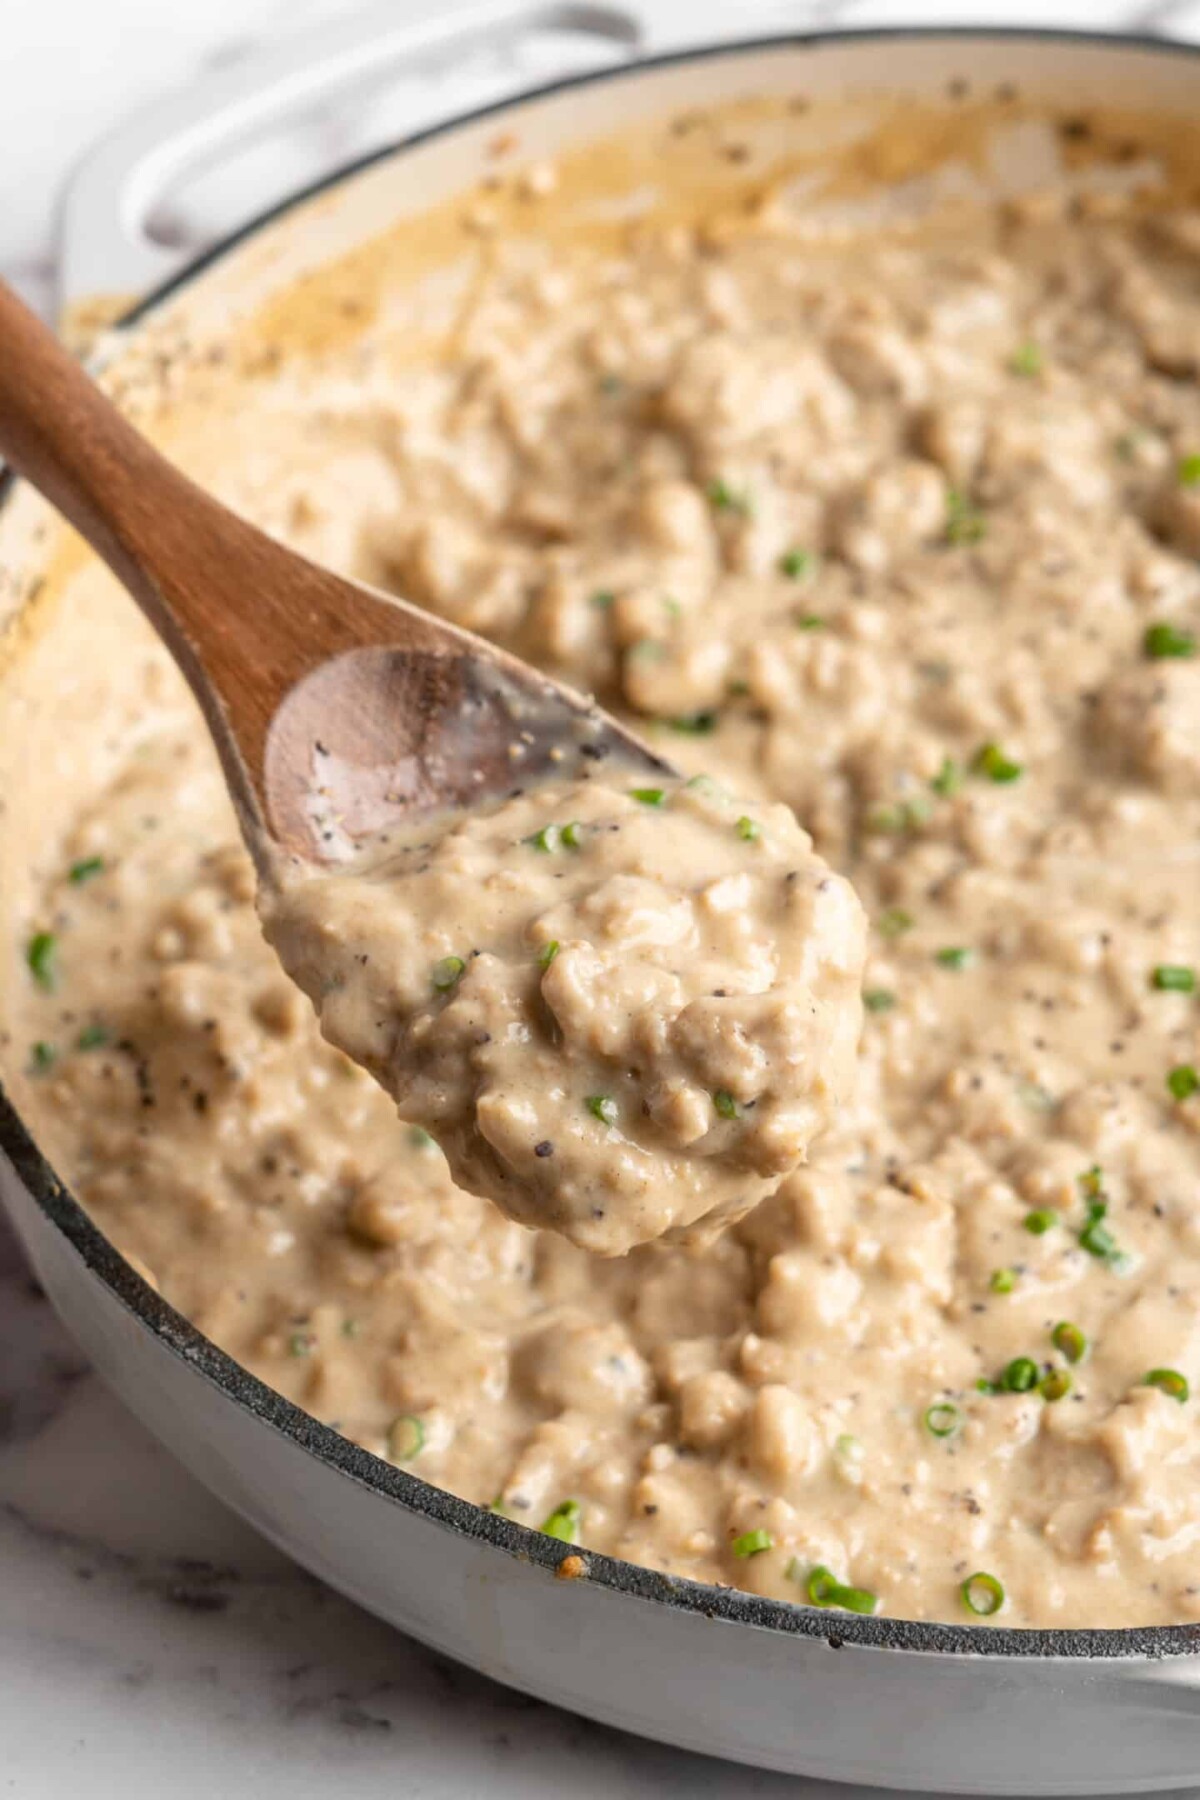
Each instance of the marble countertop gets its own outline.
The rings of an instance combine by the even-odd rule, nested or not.
[[[0,1220],[0,1795],[23,1800],[138,1800],[168,1786],[173,1800],[308,1800],[349,1791],[359,1800],[461,1800],[486,1795],[502,1800],[650,1800],[836,1800],[848,1790],[743,1770],[645,1744],[506,1691],[414,1645],[298,1571],[180,1469],[98,1383],[34,1286]],[[68,170],[89,143],[140,103],[296,30],[353,13],[355,0],[41,0],[6,17],[0,78],[0,270],[49,315],[57,302],[55,204]],[[546,41],[524,52],[458,57],[454,68],[409,78],[348,118],[323,117],[174,197],[162,230],[186,254],[293,186],[430,116],[551,75],[563,50]],[[1168,18],[1172,31],[1200,38],[1200,0],[807,0],[727,0],[747,29],[791,23],[1008,22],[1142,29]]]

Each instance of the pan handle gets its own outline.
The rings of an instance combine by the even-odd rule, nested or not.
[[[207,166],[303,112],[454,49],[509,44],[528,33],[550,29],[604,39],[632,57],[746,32],[745,10],[718,0],[406,0],[377,3],[332,25],[312,29],[154,102],[100,142],[77,169],[65,192],[60,219],[59,298],[64,303],[104,296],[136,298],[169,277],[188,256],[154,241],[147,226],[156,205],[187,173]],[[514,71],[513,93],[531,84]]]

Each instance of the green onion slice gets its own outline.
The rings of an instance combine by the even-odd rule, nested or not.
[[[1197,640],[1194,632],[1167,622],[1158,622],[1146,627],[1143,639],[1143,650],[1146,657],[1152,660],[1189,659],[1197,654]]]
[[[939,1439],[949,1438],[957,1433],[961,1426],[961,1415],[958,1407],[951,1402],[936,1402],[927,1409],[924,1415],[924,1423],[930,1434]]]
[[[1004,1267],[994,1271],[990,1279],[989,1285],[992,1292],[1003,1295],[1011,1293],[1016,1288],[1017,1278],[1016,1271],[1010,1267]]]
[[[760,1554],[773,1548],[774,1540],[770,1533],[762,1528],[755,1528],[734,1538],[730,1547],[732,1555],[737,1558],[747,1558]]]
[[[1002,1583],[993,1575],[987,1572],[979,1571],[964,1580],[960,1588],[960,1595],[964,1605],[971,1613],[981,1617],[988,1617],[998,1613],[1005,1604],[1006,1596]]]
[[[1032,1210],[1025,1215],[1023,1222],[1025,1230],[1033,1235],[1039,1236],[1044,1235],[1059,1224],[1060,1216],[1056,1210],[1051,1208],[1040,1208]]]
[[[630,790],[631,797],[646,806],[659,807],[665,804],[666,796],[666,791],[661,788],[642,787]]]
[[[1072,1377],[1066,1369],[1053,1369],[1044,1374],[1038,1383],[1038,1391],[1048,1403],[1054,1403],[1065,1397],[1072,1387]]]
[[[79,1051],[88,1052],[105,1046],[109,1041],[109,1031],[101,1024],[92,1024],[83,1028],[78,1035],[76,1047]]]
[[[748,816],[744,815],[737,820],[736,830],[739,838],[747,842],[757,841],[761,835],[761,828],[758,823]]]
[[[103,857],[97,855],[79,860],[72,864],[69,870],[68,880],[75,885],[82,885],[102,873],[106,865]]]
[[[941,966],[950,970],[960,971],[970,966],[974,959],[974,953],[971,948],[959,946],[949,946],[938,950],[935,954],[935,961]]]
[[[874,1614],[878,1605],[878,1598],[872,1591],[841,1583],[826,1566],[818,1565],[810,1570],[806,1577],[798,1559],[793,1558],[786,1572],[789,1578],[798,1581],[805,1581],[806,1596],[810,1604],[822,1608],[837,1608],[868,1616]]]
[[[559,940],[552,940],[543,947],[539,954],[538,961],[539,967],[543,970],[548,969],[558,955],[560,948]]]
[[[1000,1386],[1003,1391],[1014,1393],[1023,1393],[1031,1391],[1038,1383],[1039,1375],[1036,1363],[1030,1357],[1016,1357],[1005,1368],[1000,1379]]]
[[[1190,1388],[1187,1378],[1179,1371],[1168,1368],[1157,1368],[1148,1372],[1142,1379],[1142,1384],[1156,1388],[1182,1404],[1190,1398]]]
[[[538,851],[545,853],[552,853],[560,847],[561,835],[561,828],[556,824],[550,823],[524,840]]]
[[[414,1415],[402,1415],[393,1422],[388,1432],[388,1455],[390,1460],[397,1462],[411,1461],[416,1458],[426,1443],[425,1427],[421,1419]]]
[[[36,983],[46,991],[51,993],[57,985],[57,961],[58,941],[55,935],[47,931],[39,931],[33,935],[29,941],[26,954],[27,964]]]
[[[1194,1066],[1189,1064],[1180,1064],[1171,1069],[1166,1078],[1167,1085],[1174,1098],[1179,1101],[1183,1101],[1194,1095],[1200,1088],[1200,1076]]]
[[[777,565],[780,573],[792,580],[803,580],[814,572],[817,558],[809,551],[797,548],[793,548],[781,555]]]
[[[447,992],[455,986],[464,972],[466,964],[463,958],[451,954],[441,959],[435,964],[431,973],[432,986],[439,992]]]
[[[1053,1344],[1070,1364],[1079,1364],[1087,1354],[1088,1342],[1086,1335],[1078,1325],[1068,1321],[1061,1321],[1054,1328],[1051,1334]]]
[[[885,910],[877,921],[877,928],[881,936],[888,938],[897,938],[913,928],[915,921],[912,914],[902,907],[892,907]]]
[[[973,770],[998,784],[1007,784],[1016,781],[1024,773],[1024,766],[1008,757],[997,743],[986,743],[977,751],[972,761]]]
[[[582,1515],[581,1503],[575,1499],[565,1499],[545,1519],[540,1528],[543,1533],[566,1543],[578,1544]]]
[[[896,996],[893,991],[883,988],[863,990],[863,1002],[867,1011],[874,1014],[884,1013],[892,1009],[896,1003]]]
[[[712,1095],[714,1107],[719,1116],[725,1119],[736,1119],[739,1115],[738,1103],[732,1094],[726,1090],[716,1090]]]
[[[962,784],[963,774],[961,765],[946,755],[937,774],[931,778],[929,784],[933,791],[943,797],[950,797],[959,790]]]
[[[1192,994],[1196,987],[1196,972],[1191,966],[1163,964],[1155,966],[1151,975],[1152,986],[1158,991]]]
[[[587,1097],[585,1104],[590,1113],[608,1127],[616,1126],[618,1117],[618,1109],[616,1101],[609,1095],[592,1095]]]

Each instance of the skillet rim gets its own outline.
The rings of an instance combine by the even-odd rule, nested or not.
[[[42,1154],[0,1081],[0,1156],[6,1156],[35,1205],[121,1305],[171,1353],[248,1414],[333,1470],[399,1507],[552,1573],[570,1550],[545,1534],[469,1503],[364,1451],[252,1376],[167,1303],[134,1270],[93,1222]],[[837,1613],[665,1574],[585,1549],[587,1582],[623,1595],[716,1620],[844,1647],[975,1657],[1114,1663],[1200,1655],[1200,1624],[1107,1628],[1008,1628]],[[1086,45],[1119,55],[1130,50],[1200,61],[1200,44],[1156,37],[1146,32],[1107,33],[1067,28],[933,25],[783,33],[702,45],[567,76],[452,117],[385,145],[299,189],[229,233],[142,298],[111,326],[113,332],[127,331],[262,229],[375,165],[492,117],[555,95],[681,64],[781,49],[811,49],[859,42],[934,41]],[[0,466],[0,513],[10,501],[19,479]]]

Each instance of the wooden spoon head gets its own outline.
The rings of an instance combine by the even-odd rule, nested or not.
[[[346,860],[364,839],[411,827],[427,814],[495,802],[543,777],[569,778],[605,759],[619,760],[637,773],[669,774],[670,767],[593,704],[500,653],[449,632],[436,645],[381,644],[349,650],[318,665],[286,694],[267,731],[262,777],[269,833],[285,854],[322,863]]]

